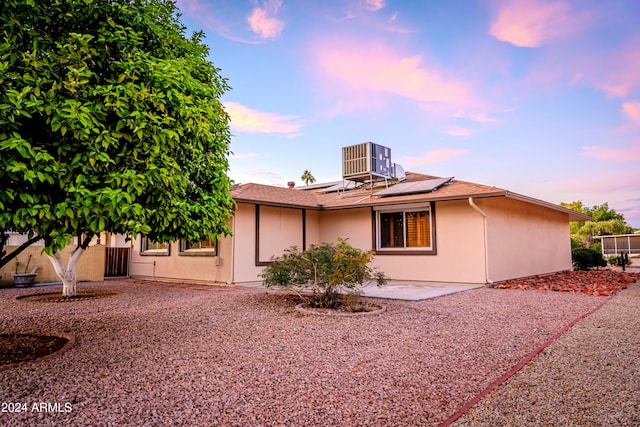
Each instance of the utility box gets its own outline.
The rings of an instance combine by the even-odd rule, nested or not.
[[[372,180],[373,177],[380,178],[389,179],[393,178],[393,164],[391,161],[391,150],[387,147],[369,142],[359,144],[345,147],[342,148],[342,174],[344,179],[349,179],[355,181],[363,181]]]

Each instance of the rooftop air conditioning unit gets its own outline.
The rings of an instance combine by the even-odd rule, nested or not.
[[[342,172],[343,178],[358,181],[370,180],[374,177],[389,179],[393,178],[393,164],[391,161],[391,151],[389,148],[369,142],[359,144],[345,147],[342,148]]]

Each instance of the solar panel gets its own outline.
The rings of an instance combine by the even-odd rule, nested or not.
[[[375,195],[382,196],[402,195],[409,194],[426,193],[435,191],[439,188],[449,183],[454,177],[448,177],[446,178],[442,178],[411,182],[405,182],[399,183],[379,192]]]
[[[340,182],[327,188],[317,191],[320,193],[328,193],[340,191],[345,190],[350,190],[358,187],[364,184],[360,183],[354,181],[348,180],[343,181],[345,182]]]

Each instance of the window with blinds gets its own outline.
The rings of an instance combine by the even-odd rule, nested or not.
[[[432,221],[430,207],[421,207],[418,209],[408,209],[389,212],[385,211],[378,212],[378,232],[379,234],[378,249],[432,249]]]
[[[208,238],[199,242],[190,242],[183,240],[180,243],[180,254],[199,254],[215,256],[217,253],[217,240]]]
[[[406,236],[406,247],[431,247],[430,238],[430,220],[428,211],[420,211],[418,212],[405,212]]]
[[[169,242],[158,242],[154,241],[147,236],[143,236],[141,242],[141,254],[160,255],[169,255]]]

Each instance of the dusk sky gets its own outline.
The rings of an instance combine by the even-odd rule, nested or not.
[[[300,185],[302,172],[308,168],[319,182],[341,180],[341,147],[371,141],[391,148],[392,160],[408,171],[443,176],[495,186],[554,203],[582,200],[588,206],[607,202],[634,227],[640,227],[640,0],[504,1],[283,0],[177,0],[183,22],[190,31],[204,30],[211,59],[232,87],[222,100],[231,117],[232,140],[231,177],[238,183],[252,182],[284,186],[291,180]]]

